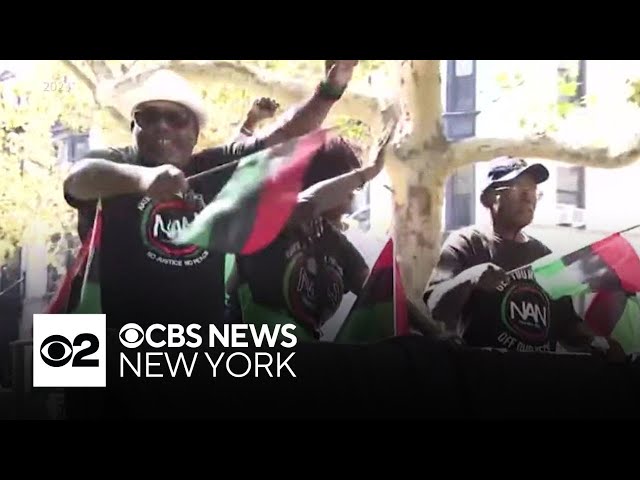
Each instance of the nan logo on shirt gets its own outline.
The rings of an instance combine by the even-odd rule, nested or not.
[[[199,264],[208,256],[208,251],[196,245],[179,245],[173,242],[180,232],[190,225],[201,208],[201,204],[179,198],[157,204],[152,202],[150,198],[144,197],[137,206],[141,214],[140,224],[142,240],[147,249],[147,257],[157,262],[172,266],[187,267]]]
[[[289,310],[293,317],[316,328],[322,326],[336,311],[342,302],[344,287],[342,270],[334,258],[330,256],[323,256],[323,263],[319,264],[317,259],[301,248],[300,243],[296,242],[288,251],[282,290]],[[319,281],[321,274],[324,280]],[[324,291],[318,290],[324,287]]]
[[[501,317],[503,323],[511,333],[524,341],[533,345],[538,345],[547,341],[550,328],[551,314],[550,301],[545,293],[533,283],[524,283],[515,281],[505,292],[501,305]]]

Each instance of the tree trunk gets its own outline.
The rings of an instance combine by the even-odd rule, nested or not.
[[[434,166],[441,162],[442,154],[424,149],[412,162],[412,168],[390,168],[390,175],[393,181],[394,197],[394,223],[393,234],[396,247],[396,258],[399,263],[404,287],[409,298],[422,309],[423,305],[421,299],[439,252],[442,238],[442,227],[441,223],[444,192],[444,177]]]
[[[400,103],[403,121],[397,133],[400,139],[387,161],[387,171],[392,181],[394,208],[393,234],[396,247],[396,258],[399,264],[405,290],[411,302],[426,314],[426,309],[421,299],[439,252],[441,243],[441,222],[445,180],[448,173],[446,166],[448,143],[443,134],[439,61],[426,61],[410,60],[401,62],[399,66],[399,79]]]

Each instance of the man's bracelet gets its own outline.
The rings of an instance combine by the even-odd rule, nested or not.
[[[246,136],[252,136],[253,134],[254,133],[243,126],[240,131],[241,133],[242,134]]]
[[[341,98],[345,91],[347,87],[336,87],[332,85],[326,81],[322,81],[319,85],[317,90],[319,95],[324,98],[333,100],[337,100]]]

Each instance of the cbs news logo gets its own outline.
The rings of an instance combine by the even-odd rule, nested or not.
[[[102,314],[79,314],[67,315],[35,314],[33,320],[33,387],[106,387],[106,316]]]

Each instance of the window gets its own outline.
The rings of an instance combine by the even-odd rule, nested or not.
[[[73,154],[70,161],[75,161],[82,157],[86,153],[89,151],[89,136],[85,134],[75,135],[71,138],[73,138]]]
[[[557,172],[557,203],[571,205],[581,208],[585,208],[585,198],[584,194],[585,188],[585,172],[584,167],[575,166],[569,167],[558,167]]]
[[[586,60],[565,60],[559,62],[558,71],[558,84],[559,88],[558,99],[558,104],[569,104],[580,107],[584,106],[587,89],[587,69]],[[557,203],[571,205],[581,208],[585,208],[585,168],[578,166],[558,167]]]
[[[456,171],[447,181],[446,189],[445,210],[445,229],[449,231],[473,224],[475,220],[475,165],[470,165]]]
[[[67,162],[69,157],[69,145],[66,138],[56,141],[56,151],[58,162],[61,163]]]
[[[89,150],[89,139],[88,134],[69,134],[71,135],[66,135],[60,138],[56,142],[57,158],[60,163],[71,162],[77,161],[80,158]]]
[[[448,60],[446,76],[446,110],[444,117],[445,134],[449,138],[455,140],[475,136],[475,120],[478,113],[476,109],[476,62],[472,60]]]
[[[446,78],[446,111],[444,115],[445,132],[447,137],[456,140],[475,136],[475,127],[476,117],[479,112],[476,109],[476,60],[448,60]],[[475,165],[470,165],[454,172],[447,181],[445,193],[445,230],[449,231],[473,224],[475,220]]]

